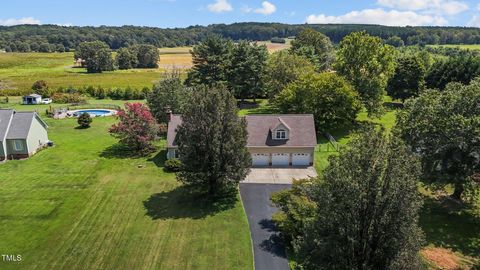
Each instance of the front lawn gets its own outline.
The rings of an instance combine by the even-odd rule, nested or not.
[[[0,165],[0,254],[22,255],[22,262],[0,262],[0,269],[247,269],[253,269],[252,251],[247,220],[241,203],[237,201],[232,205],[209,206],[202,199],[188,193],[175,179],[175,175],[163,172],[164,150],[145,158],[130,158],[123,156],[125,152],[118,151],[114,139],[108,135],[107,129],[116,120],[108,118],[95,118],[90,129],[75,129],[76,119],[56,120],[47,119],[50,138],[57,146],[42,151],[28,160],[8,162]],[[158,146],[165,145],[163,140]]]

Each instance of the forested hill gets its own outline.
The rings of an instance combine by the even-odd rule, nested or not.
[[[68,27],[53,25],[34,25],[0,26],[0,48],[13,51],[30,50],[34,51],[71,49],[76,47],[80,42],[98,40],[106,42],[112,49],[116,49],[137,43],[146,43],[161,47],[187,46],[197,43],[205,38],[208,34],[215,33],[236,40],[244,39],[249,40],[269,40],[274,37],[280,37],[284,38],[294,36],[302,29],[308,27],[313,28],[327,35],[334,43],[338,43],[344,36],[354,31],[366,30],[369,34],[387,39],[394,36],[400,37],[405,44],[480,44],[480,28],[448,27],[391,27],[375,25],[294,25],[275,23],[236,23],[231,25],[219,24],[204,26],[193,26],[185,28],[161,29],[163,28],[130,26],[114,27],[107,26],[93,27]]]

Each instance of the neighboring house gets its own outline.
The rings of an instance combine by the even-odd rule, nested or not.
[[[248,136],[247,147],[252,156],[252,166],[256,167],[267,166],[281,167],[288,166],[309,166],[313,165],[314,157],[314,152],[317,142],[313,115],[252,115],[246,116]],[[171,115],[168,127],[167,138],[167,158],[178,158],[181,153],[178,153],[178,147],[175,140],[178,126],[182,123],[181,115]]]
[[[25,105],[29,105],[42,104],[42,96],[37,94],[32,94],[23,97],[23,102],[21,102]]]
[[[10,109],[0,109],[0,161],[4,161],[8,159],[16,159],[27,158],[33,155],[40,149],[46,146],[49,141],[47,131],[48,125],[41,119],[37,113],[33,112],[20,112]]]

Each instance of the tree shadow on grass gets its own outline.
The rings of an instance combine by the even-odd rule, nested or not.
[[[122,144],[118,143],[115,144],[110,146],[106,148],[100,153],[100,157],[102,157],[112,159],[134,158],[139,158],[144,157],[149,154],[147,150],[147,152],[140,151],[142,152],[135,151],[132,149]]]
[[[480,253],[480,241],[479,237],[480,233],[480,217],[476,216],[467,209],[455,209],[446,205],[442,201],[429,197],[424,197],[424,205],[420,212],[420,225],[425,233],[427,244],[434,244],[435,246],[447,248],[457,251],[469,256],[478,257]]]
[[[235,193],[223,198],[212,200],[188,186],[182,185],[171,190],[151,195],[148,199],[143,202],[146,213],[152,220],[177,219],[183,218],[200,219],[234,208],[238,199]]]
[[[154,156],[148,159],[147,161],[152,162],[158,167],[164,167],[166,159],[167,151],[168,150],[162,150],[159,152]]]

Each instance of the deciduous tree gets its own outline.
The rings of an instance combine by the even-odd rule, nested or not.
[[[334,73],[309,73],[302,76],[297,80],[288,85],[283,91],[279,93],[272,104],[283,113],[311,113],[314,115],[316,130],[323,131],[350,123],[353,123],[360,108],[360,104],[354,91],[348,82]]]
[[[335,57],[333,46],[329,38],[323,34],[310,28],[307,28],[300,32],[292,43],[291,51],[296,54],[303,56],[310,60],[314,65],[318,71],[323,71],[329,69],[334,61]]]
[[[186,86],[183,85],[178,72],[175,71],[169,74],[165,74],[165,78],[158,83],[154,85],[152,91],[147,96],[147,103],[151,111],[158,123],[168,123],[167,114],[167,110],[171,110],[172,113],[178,114],[182,114],[185,106],[189,98],[189,91]]]
[[[136,67],[138,63],[137,55],[133,54],[129,48],[122,48],[117,51],[116,59],[116,63],[119,69],[123,70],[127,69],[131,69]]]
[[[286,50],[282,50],[269,55],[266,65],[265,78],[265,88],[268,97],[272,99],[286,87],[290,83],[298,79],[302,74],[311,73],[314,71],[315,67],[304,57],[291,53]]]
[[[120,109],[117,114],[119,119],[119,123],[112,125],[109,131],[113,136],[119,139],[121,143],[135,151],[139,152],[144,152],[153,149],[153,142],[157,133],[157,126],[154,118],[147,107],[141,103],[125,103],[125,109]]]
[[[421,156],[423,172],[423,178],[429,180],[442,186],[446,184],[453,184],[455,188],[452,198],[461,199],[466,184],[470,181],[474,174],[480,172],[480,79],[476,79],[468,87],[458,83],[449,84],[444,91],[428,90],[417,98],[406,102],[406,107],[398,115],[397,124],[398,130],[401,136],[413,150]]]
[[[181,182],[192,186],[214,197],[222,196],[228,194],[236,188],[239,181],[243,180],[248,173],[251,162],[250,155],[246,147],[247,140],[246,119],[237,117],[237,106],[236,101],[232,94],[225,88],[208,88],[200,85],[192,94],[190,101],[186,107],[182,116],[183,122],[178,128],[177,138],[178,148],[183,165],[181,171],[176,175]]]
[[[334,68],[351,83],[359,94],[361,100],[370,114],[378,112],[382,106],[382,99],[388,81],[393,74],[395,67],[395,52],[393,47],[384,44],[380,38],[371,36],[365,32],[354,32],[345,37],[340,43],[340,47],[337,54],[337,60]]]
[[[99,41],[95,41],[91,42],[84,42],[80,44],[75,52],[74,57],[76,59],[82,59],[85,61],[85,65],[88,73],[100,73],[103,71],[109,71],[114,69],[113,60],[111,55],[111,51],[107,44],[103,42]]]

